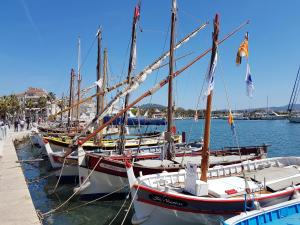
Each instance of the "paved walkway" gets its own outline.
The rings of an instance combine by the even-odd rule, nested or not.
[[[18,159],[17,157],[15,148],[12,140],[15,139],[21,138],[27,135],[28,131],[15,133],[11,132],[8,132],[8,137],[4,140],[0,140],[0,225],[36,225],[40,224],[40,222],[37,215],[25,180],[22,169],[19,163],[15,163]]]

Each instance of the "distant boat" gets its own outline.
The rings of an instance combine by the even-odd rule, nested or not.
[[[296,116],[291,116],[289,117],[289,121],[292,123],[300,123],[300,115],[294,115]]]
[[[245,225],[243,224],[252,225],[258,225],[263,224],[267,225],[278,224],[300,224],[300,214],[299,210],[300,206],[300,199],[296,197],[296,199],[271,206],[252,211],[253,212],[242,213],[227,220],[221,223],[224,225]]]
[[[174,117],[174,120],[183,120],[184,118],[180,116],[178,117]]]
[[[236,120],[249,120],[249,117],[246,116],[242,113],[232,113],[233,118]],[[228,120],[228,115],[225,115],[221,117],[223,119]]]
[[[293,123],[300,123],[300,114],[293,111],[294,106],[299,96],[300,92],[299,84],[300,82],[300,75],[299,77],[300,66],[299,66],[295,82],[293,88],[291,96],[289,102],[288,108],[287,110],[289,114],[289,121]]]
[[[268,111],[268,113],[264,115],[263,115],[261,119],[264,120],[282,120],[287,119],[287,116],[286,115],[282,115],[275,113],[277,112],[272,111]]]

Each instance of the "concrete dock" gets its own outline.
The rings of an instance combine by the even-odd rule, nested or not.
[[[18,160],[15,148],[13,142],[14,139],[22,138],[30,133],[27,131],[15,133],[9,131],[6,138],[4,140],[0,140],[0,225],[28,225],[41,224],[38,217],[29,192],[20,163],[16,163],[17,159]]]

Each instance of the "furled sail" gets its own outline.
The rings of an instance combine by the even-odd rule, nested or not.
[[[126,96],[126,94],[130,93],[139,87],[146,79],[149,74],[154,70],[158,68],[165,59],[169,56],[170,52],[168,51],[167,51],[159,58],[153,63],[145,68],[145,69],[136,76],[132,78],[130,83],[111,100],[107,105],[101,114],[95,117],[86,127],[79,135],[75,136],[73,140],[74,142],[87,131],[87,129],[91,126],[98,120],[100,120],[104,118],[112,109],[119,101],[122,97]],[[175,45],[174,50],[178,48],[183,44],[190,40],[193,37],[201,30],[205,28],[207,26],[208,22],[206,22],[195,30],[185,37]]]

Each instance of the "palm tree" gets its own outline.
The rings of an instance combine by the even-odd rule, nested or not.
[[[27,99],[25,105],[25,107],[29,109],[29,116],[31,121],[32,119],[31,116],[32,118],[31,111],[34,106],[33,100],[31,99]]]
[[[18,99],[15,94],[14,96],[13,94],[9,96],[8,97],[7,101],[8,105],[8,113],[13,117],[19,113],[21,108],[20,103]]]
[[[4,120],[6,119],[6,115],[8,110],[7,97],[5,96],[1,97],[0,98],[0,118],[4,119]]]
[[[42,115],[42,117],[45,117],[44,112],[47,105],[47,98],[45,97],[40,97],[38,100],[38,102],[37,107],[40,108],[40,111]]]
[[[47,96],[47,100],[51,102],[52,103],[56,98],[56,96],[54,92],[49,92]]]

